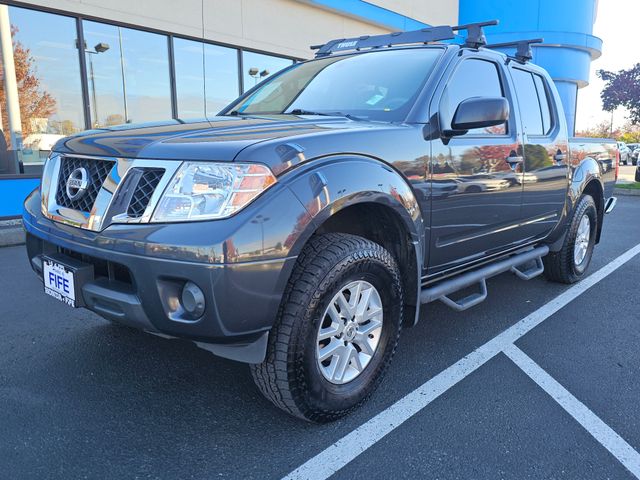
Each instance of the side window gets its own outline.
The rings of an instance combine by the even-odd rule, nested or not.
[[[520,108],[520,113],[524,130],[529,135],[544,135],[543,122],[539,99],[533,76],[530,72],[523,70],[514,68],[512,71],[516,94]]]
[[[543,126],[543,131],[545,135],[551,131],[552,125],[552,120],[551,109],[549,99],[550,98],[548,89],[544,80],[539,74],[533,74],[533,76],[537,91],[541,109]]]
[[[464,100],[475,97],[505,97],[497,65],[490,61],[479,59],[465,59],[454,72],[447,85],[443,94],[440,105],[440,112],[445,122],[450,123],[459,104]],[[476,135],[505,135],[507,131],[507,124],[496,126],[471,130],[467,134]]]

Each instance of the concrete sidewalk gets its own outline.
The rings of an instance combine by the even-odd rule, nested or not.
[[[21,219],[16,219],[14,220],[10,220],[0,221],[0,247],[4,247],[23,244],[25,241],[25,237]]]

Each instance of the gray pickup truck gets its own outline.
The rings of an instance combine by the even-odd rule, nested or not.
[[[416,324],[429,301],[440,301],[460,312],[487,298],[487,278],[509,270],[525,281],[543,273],[552,281],[571,283],[583,278],[601,234],[604,215],[614,208],[613,186],[617,176],[618,154],[615,141],[569,139],[561,102],[548,73],[531,63],[530,40],[502,46],[511,56],[486,46],[481,23],[459,27],[440,27],[388,35],[335,40],[318,47],[315,59],[293,65],[255,86],[213,118],[197,122],[170,121],[155,124],[122,126],[89,131],[59,140],[45,166],[40,188],[26,199],[23,216],[30,264],[43,281],[46,293],[71,306],[87,308],[109,320],[163,336],[188,339],[219,356],[248,363],[257,386],[268,399],[288,413],[315,422],[328,422],[352,411],[376,389],[395,352],[401,329]],[[469,33],[464,44],[443,43],[464,29]]]

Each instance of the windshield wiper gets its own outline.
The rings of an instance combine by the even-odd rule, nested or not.
[[[286,113],[294,115],[308,115],[331,116],[337,116],[344,117],[356,121],[360,120],[364,120],[363,118],[352,115],[347,113],[339,112],[318,112],[302,109],[295,109],[291,111]]]
[[[328,116],[332,116],[334,115],[328,113],[322,112],[318,112],[302,109],[296,108],[289,112],[284,112],[286,113],[294,115],[315,115]]]

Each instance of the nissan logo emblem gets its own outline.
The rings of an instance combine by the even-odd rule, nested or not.
[[[66,185],[66,192],[69,199],[73,201],[79,199],[85,194],[89,184],[89,175],[86,169],[81,167],[72,171],[67,180]]]

